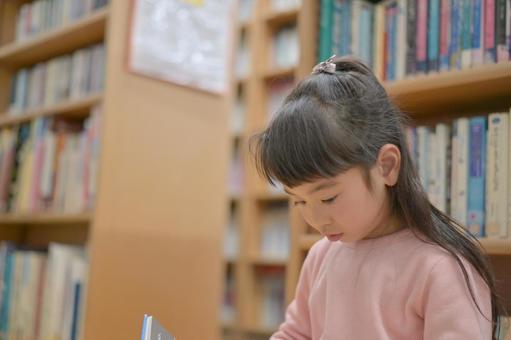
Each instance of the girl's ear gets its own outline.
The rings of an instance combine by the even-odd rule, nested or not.
[[[382,177],[384,183],[388,186],[394,186],[397,182],[399,174],[401,159],[401,154],[399,149],[396,145],[392,144],[385,144],[380,150],[378,155],[377,164],[379,172]]]

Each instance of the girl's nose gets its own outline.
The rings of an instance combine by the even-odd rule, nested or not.
[[[317,208],[311,207],[306,208],[302,209],[302,215],[307,223],[312,227],[318,231],[324,236],[327,232],[329,227],[332,223],[331,219],[328,215],[321,211]]]

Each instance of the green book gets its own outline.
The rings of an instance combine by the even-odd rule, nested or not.
[[[332,50],[332,42],[333,8],[333,0],[321,0],[320,14],[319,37],[318,57],[319,61],[323,61],[327,59],[331,56]]]

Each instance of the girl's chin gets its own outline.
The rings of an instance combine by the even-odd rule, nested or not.
[[[343,238],[344,234],[342,233],[338,234],[336,234],[328,235],[326,236],[328,240],[332,242],[339,241]]]

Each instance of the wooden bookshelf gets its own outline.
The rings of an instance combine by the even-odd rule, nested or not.
[[[14,115],[11,115],[7,113],[0,115],[0,128],[16,125],[34,120],[34,119],[44,117],[50,117],[50,116],[62,118],[82,118],[89,115],[91,109],[102,101],[103,96],[100,93],[95,95],[91,95],[79,99],[69,100],[50,106],[31,110]]]
[[[288,259],[276,259],[264,257],[260,250],[262,216],[268,209],[276,205],[287,205],[288,195],[282,192],[272,192],[256,173],[248,151],[248,140],[253,133],[257,132],[267,124],[268,87],[273,81],[283,78],[296,80],[311,71],[304,71],[314,59],[314,53],[308,41],[310,25],[314,25],[315,19],[310,18],[314,0],[305,0],[300,8],[274,13],[269,10],[269,1],[254,1],[255,6],[252,18],[244,25],[238,26],[238,30],[243,30],[248,39],[251,71],[244,80],[235,82],[232,88],[243,87],[247,109],[244,129],[241,137],[242,154],[244,161],[244,190],[238,202],[240,210],[240,248],[239,259],[235,268],[236,292],[236,318],[234,324],[237,331],[235,335],[224,333],[225,339],[257,339],[270,336],[277,329],[263,327],[260,323],[260,310],[262,303],[261,280],[266,270],[275,271],[285,279],[290,263]],[[300,38],[304,43],[300,47],[300,64],[279,68],[272,68],[271,57],[268,48],[272,43],[272,36],[279,28],[289,24],[296,24]],[[287,282],[283,288],[287,290]]]
[[[494,107],[511,106],[511,62],[505,62],[478,66],[468,69],[447,71],[433,74],[420,75],[397,81],[384,83],[386,89],[399,105],[416,117],[424,117],[445,114],[446,111],[476,112],[482,110],[490,110]]]
[[[109,8],[104,8],[80,20],[73,23],[39,35],[22,42],[14,42],[1,47],[0,50],[0,64],[9,67],[14,68],[45,60],[51,57],[70,52],[77,49],[103,40],[109,12]]]
[[[178,85],[135,75],[126,66],[133,1],[109,0],[109,5],[77,21],[20,42],[14,42],[17,11],[27,0],[0,1],[0,129],[19,125],[41,117],[58,117],[64,120],[82,119],[88,115],[91,108],[101,103],[101,132],[97,192],[93,210],[87,213],[71,214],[66,213],[0,214],[0,240],[12,240],[24,246],[44,247],[53,242],[62,242],[86,246],[89,263],[84,312],[84,339],[104,340],[118,338],[132,338],[139,335],[144,312],[153,314],[179,338],[218,339],[218,303],[221,291],[220,276],[225,264],[219,251],[225,219],[224,202],[230,200],[224,183],[228,153],[229,132],[227,110],[229,96],[215,96]],[[16,116],[7,115],[11,91],[12,78],[19,69],[63,55],[102,41],[106,51],[104,92],[24,112]],[[183,296],[186,300],[185,313],[169,306],[183,305]],[[236,270],[239,259],[226,262]],[[201,155],[190,162],[190,155]],[[108,324],[103,321],[116,314]],[[205,114],[208,119],[196,119]],[[201,245],[199,253],[194,245]]]

